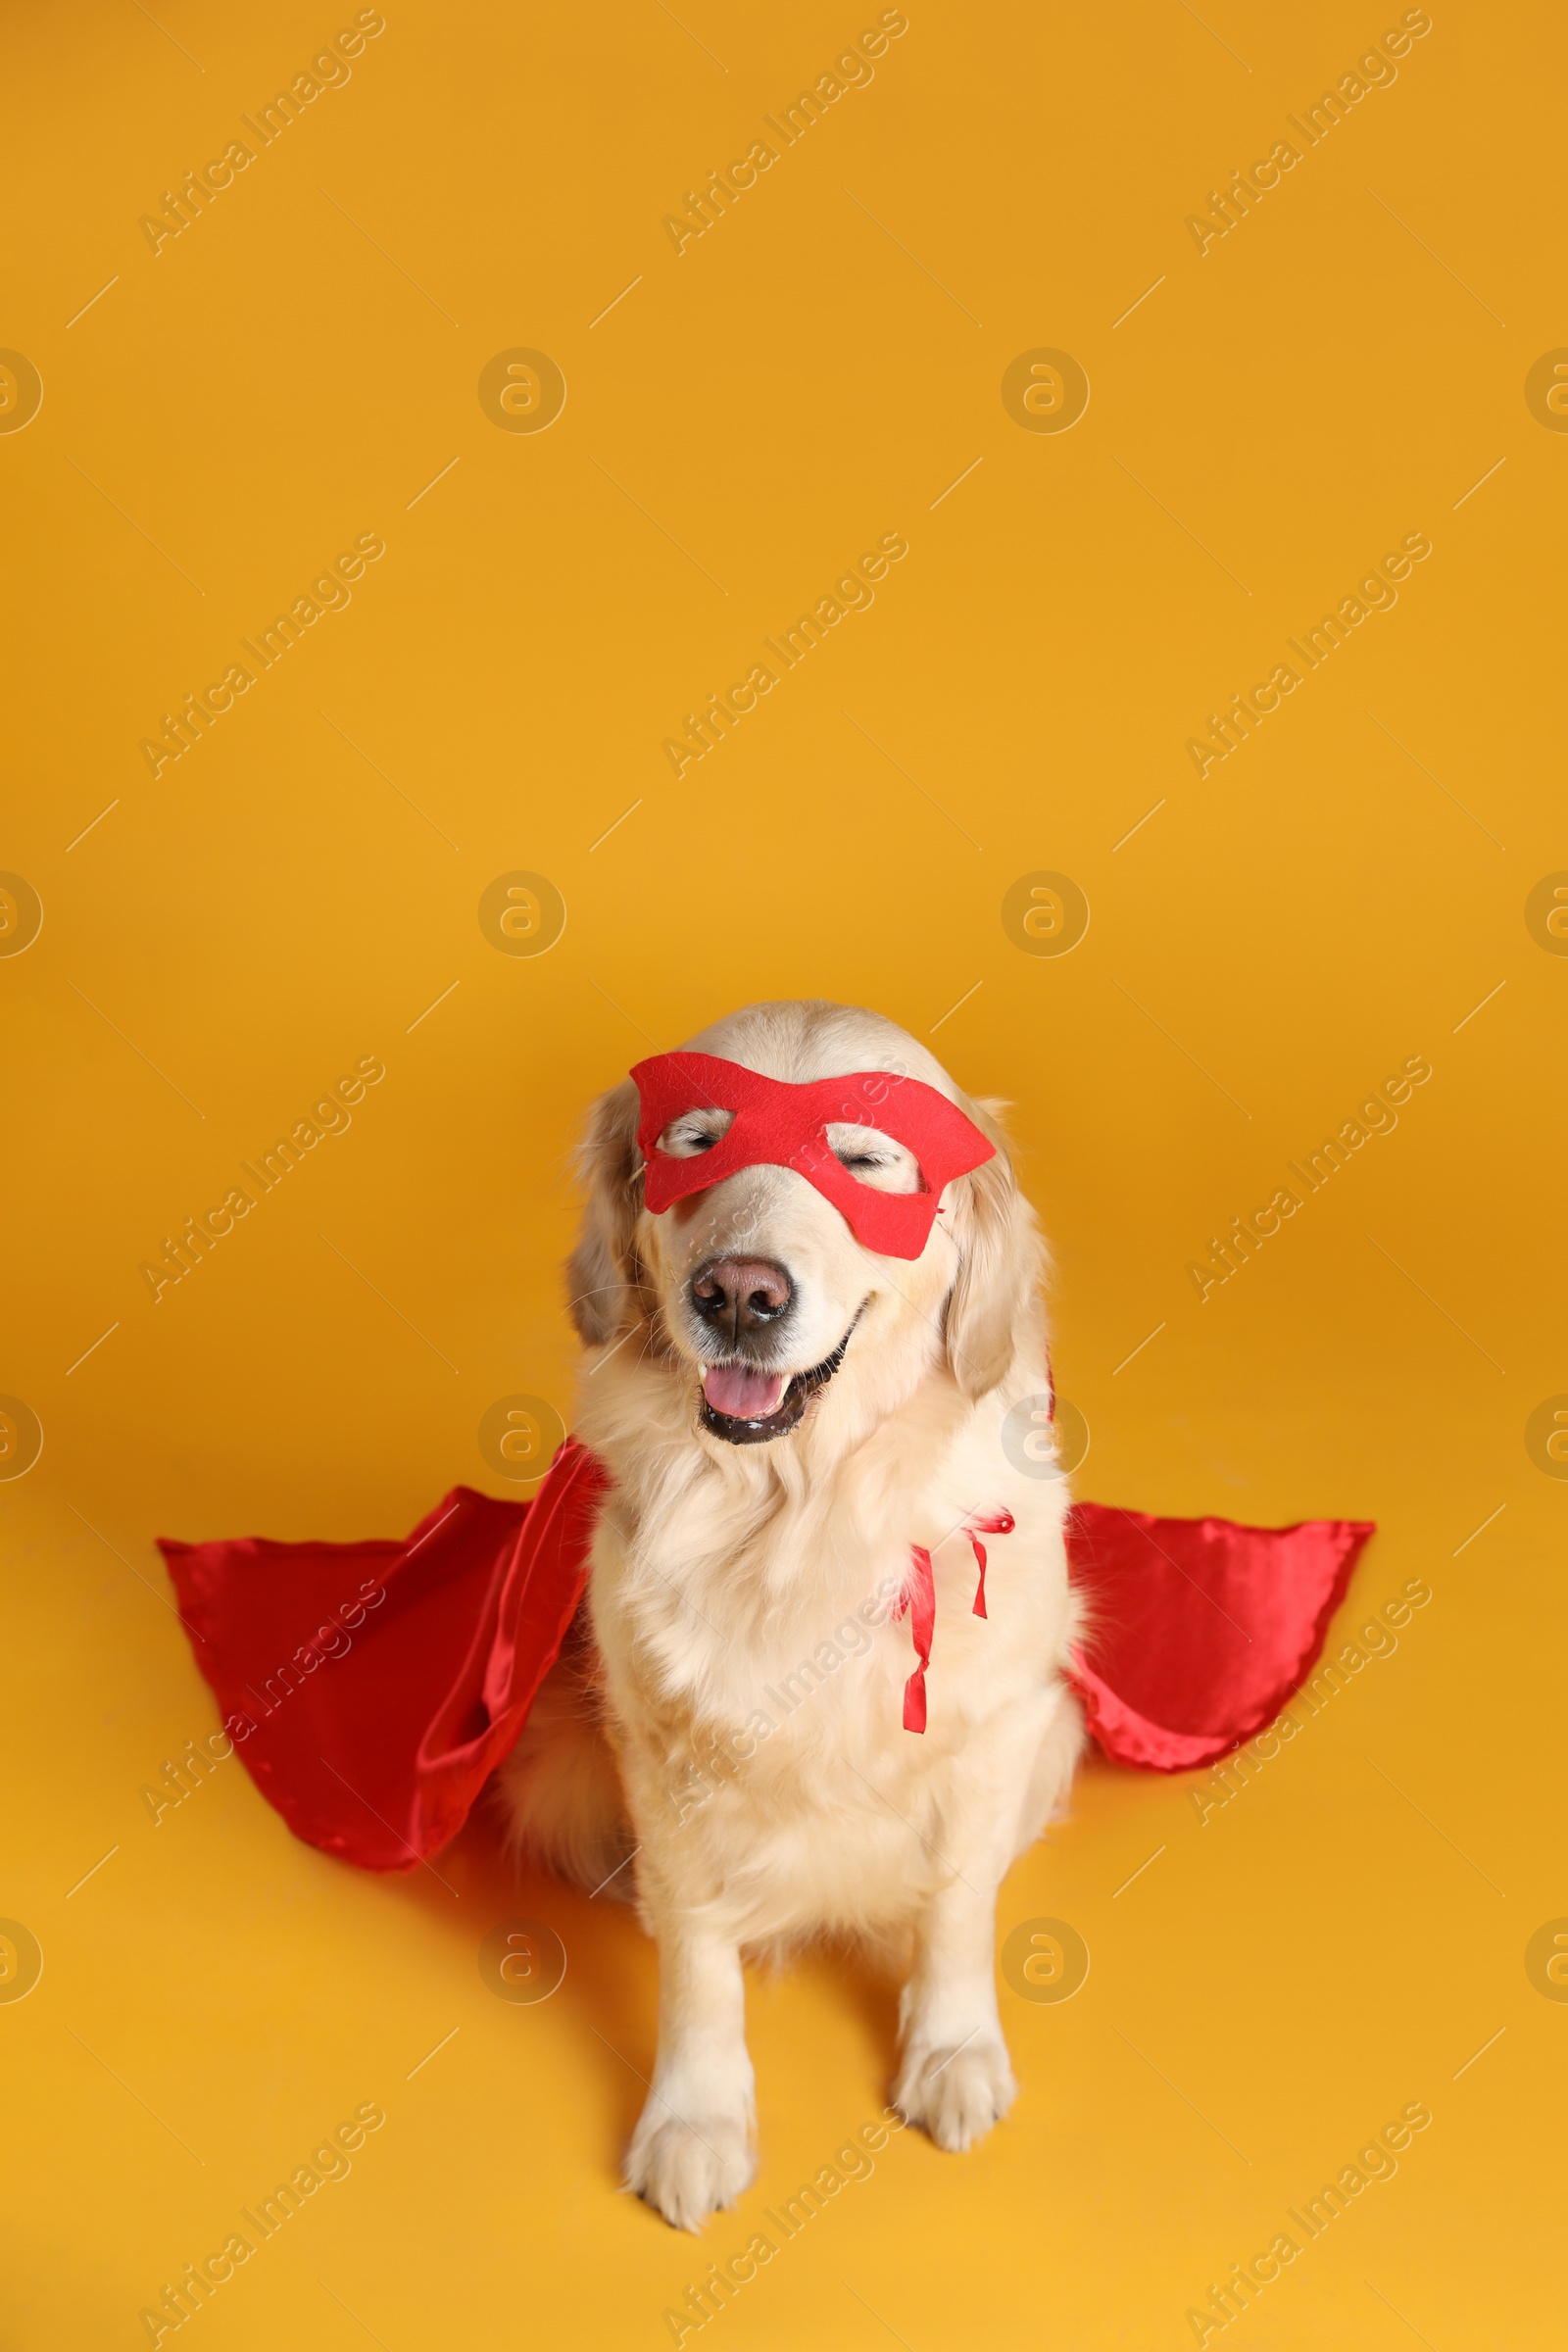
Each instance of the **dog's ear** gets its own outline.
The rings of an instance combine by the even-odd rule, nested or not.
[[[600,1097],[593,1107],[575,1162],[587,1196],[579,1238],[566,1263],[569,1312],[585,1346],[601,1346],[626,1327],[640,1308],[640,1272],[632,1245],[641,1199],[641,1154],[636,1143],[640,1098],[629,1078]]]
[[[953,1238],[958,1252],[958,1270],[946,1303],[944,1331],[950,1366],[958,1385],[972,1400],[984,1396],[1004,1379],[1018,1347],[1034,1337],[1044,1354],[1043,1311],[1038,1291],[1045,1268],[1045,1251],[1032,1209],[1019,1189],[999,1114],[1004,1104],[988,1102],[964,1104],[967,1113],[996,1148],[995,1156],[949,1187]]]

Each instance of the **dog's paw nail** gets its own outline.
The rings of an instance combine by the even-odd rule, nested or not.
[[[1017,2093],[1004,2043],[998,2038],[979,2039],[954,2049],[927,2047],[908,2053],[892,2103],[912,2123],[922,2126],[937,2144],[949,2152],[961,2152],[985,2135],[1008,2111]]]
[[[747,2119],[702,2117],[696,2124],[672,2117],[662,2100],[654,2116],[644,2115],[627,2152],[624,2184],[660,2212],[672,2226],[697,2234],[710,2213],[731,2206],[756,2176],[756,2160]]]

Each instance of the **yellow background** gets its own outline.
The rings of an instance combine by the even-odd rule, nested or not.
[[[713,2325],[730,2347],[1179,2346],[1187,2312],[1411,2100],[1434,2126],[1225,2335],[1255,2349],[1556,2344],[1567,2015],[1526,1979],[1526,1939],[1568,1907],[1559,1806],[1562,1486],[1526,1453],[1529,1413],[1567,1385],[1560,1250],[1561,961],[1526,930],[1528,891],[1568,861],[1559,734],[1564,440],[1526,408],[1526,370],[1568,338],[1561,273],[1561,24],[1546,9],[1443,8],[1398,72],[1201,258],[1183,222],[1359,57],[1398,11],[918,6],[875,72],[678,259],[661,219],[831,65],[874,9],[388,7],[385,33],[191,226],[153,255],[137,218],[301,71],[341,20],[293,0],[264,11],[116,4],[10,14],[4,153],[10,263],[0,337],[41,371],[43,409],[0,447],[8,528],[5,865],[42,896],[42,934],[0,970],[7,1048],[7,1306],[0,1384],[42,1419],[42,1458],[5,1487],[8,1826],[2,1910],[39,1937],[43,1980],[0,2016],[9,2107],[8,2344],[144,2342],[136,2314],[366,2099],[388,2124],[203,2313],[207,2347],[668,2342],[661,2312],[881,2106],[890,2065],[888,1994],[820,1957],[753,1988],[763,2170],[699,2247],[612,2190],[653,2051],[655,1957],[627,1914],[506,1873],[482,1824],[412,1883],[358,1877],[293,1841],[234,1762],[155,1829],[138,1791],[214,1721],[151,1538],[398,1534],[458,1479],[505,1492],[475,1444],[485,1407],[519,1390],[570,1406],[573,1355],[557,1274],[574,1217],[567,1153],[587,1101],[637,1057],[760,996],[871,1003],[933,1043],[966,1087],[1012,1099],[1028,1183],[1054,1245],[1057,1375],[1093,1431],[1083,1492],[1162,1511],[1377,1518],[1342,1629],[1420,1575],[1434,1601],[1243,1797],[1200,1827],[1184,1783],[1087,1768],[1072,1820],[1011,1875],[1002,1923],[1063,1916],[1094,1955],[1086,1986],[1060,2007],[1003,1997],[1023,2094],[1011,2121],[962,2161],[903,2135]],[[154,1304],[137,1267],[364,1054],[387,1078],[196,1273]],[[716,752],[675,780],[660,745],[888,530],[909,557]],[[1184,741],[1414,530],[1433,555],[1251,740],[1200,782]],[[1184,1267],[1411,1054],[1434,1076],[1237,1280],[1200,1303]],[[152,779],[137,744],[366,530],[387,554],[195,750]],[[509,2008],[479,1983],[477,1945],[511,1912],[552,1920],[571,1962],[552,2002]],[[1094,916],[1071,956],[1023,956],[999,919],[1008,885],[1041,867],[1073,876]],[[485,885],[517,867],[549,875],[570,917],[546,956],[498,955],[475,915]],[[550,354],[569,394],[548,432],[501,432],[475,396],[484,364],[518,345]],[[1042,345],[1075,356],[1093,396],[1072,431],[1024,432],[999,397],[1006,365]]]

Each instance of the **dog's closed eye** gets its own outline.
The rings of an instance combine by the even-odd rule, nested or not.
[[[733,1111],[714,1107],[689,1111],[670,1123],[659,1137],[657,1149],[666,1156],[678,1159],[690,1159],[711,1150],[727,1133],[736,1115]]]
[[[894,1193],[913,1193],[922,1189],[920,1170],[912,1152],[894,1138],[874,1128],[834,1121],[825,1129],[827,1141],[842,1165],[859,1181],[872,1189]]]

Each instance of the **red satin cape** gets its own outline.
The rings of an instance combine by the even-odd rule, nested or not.
[[[577,1616],[605,1473],[594,1455],[568,1437],[532,1501],[498,1500],[460,1486],[402,1543],[160,1542],[198,1661],[253,1780],[299,1838],[363,1868],[414,1869],[458,1834],[488,1776],[516,1743],[534,1697]],[[1089,1627],[1073,1679],[1096,1740],[1115,1762],[1168,1772],[1212,1762],[1272,1720],[1312,1669],[1371,1523],[1317,1520],[1279,1530],[1243,1527],[1222,1519],[1173,1520],[1093,1503],[1076,1503],[1068,1529],[1069,1571],[1088,1603]],[[910,1731],[925,1726],[924,1675],[935,1634],[935,1587],[915,1558],[908,1587],[917,1661],[904,1720]],[[1004,1543],[1009,1532],[995,1515],[972,1526]],[[931,1666],[933,1704],[941,1708],[941,1648]]]

